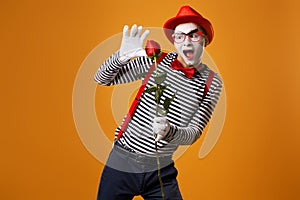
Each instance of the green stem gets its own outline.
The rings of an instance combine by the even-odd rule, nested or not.
[[[158,177],[160,185],[162,197],[163,200],[165,200],[165,195],[164,191],[163,184],[161,176],[161,170],[159,157],[157,147],[157,142],[155,142],[156,156],[157,163],[158,169]]]
[[[160,185],[162,195],[162,199],[165,200],[165,195],[164,191],[163,184],[161,176],[160,162],[159,157],[157,145],[157,142],[155,142],[156,158],[158,169],[158,177]],[[157,60],[155,56],[154,58],[155,66],[155,72],[157,78],[158,75],[157,64]],[[157,99],[156,104],[156,116],[158,116],[158,109],[159,103]],[[156,92],[156,96],[158,96],[158,93],[160,89],[158,84],[156,85],[157,89]],[[156,139],[157,135],[154,135],[154,139]]]
[[[157,59],[158,58],[154,57],[155,68],[155,72],[156,76],[155,74],[156,78],[158,75],[157,63]],[[159,103],[157,99],[156,104],[156,116],[158,116],[158,107]],[[157,94],[155,94],[156,96],[157,97],[159,93],[159,85],[156,85],[157,89],[155,93]]]
[[[156,78],[158,74],[157,67],[157,57],[155,55],[154,60],[155,66],[156,76]]]

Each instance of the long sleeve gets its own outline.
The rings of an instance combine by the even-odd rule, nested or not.
[[[103,85],[108,85],[106,86],[117,84],[132,82],[139,79],[136,76],[136,75],[147,71],[149,67],[152,63],[151,59],[150,59],[146,57],[139,57],[133,60],[129,61],[125,63],[122,63],[119,58],[119,52],[116,52],[110,56],[99,68],[96,73],[94,77],[94,79],[98,84]]]
[[[218,101],[222,88],[222,81],[216,74],[213,80],[210,90],[201,102],[197,110],[193,115],[193,116],[189,121],[185,127],[181,127],[174,125],[171,124],[171,127],[169,132],[166,137],[166,140],[176,144],[179,145],[189,145],[194,143],[201,135],[204,129],[208,123],[213,113],[215,107]]]

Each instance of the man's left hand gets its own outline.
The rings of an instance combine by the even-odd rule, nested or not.
[[[167,117],[155,117],[153,120],[153,131],[156,136],[155,140],[156,142],[163,139],[164,138],[165,138],[170,129],[170,124],[167,119]]]

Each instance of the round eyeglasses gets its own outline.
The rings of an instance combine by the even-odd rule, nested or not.
[[[181,43],[185,41],[187,35],[188,36],[189,41],[194,42],[198,42],[204,39],[204,35],[205,36],[203,32],[199,31],[198,32],[185,34],[183,33],[174,33],[172,36],[174,40],[175,43]]]

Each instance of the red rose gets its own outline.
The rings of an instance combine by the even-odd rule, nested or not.
[[[147,55],[151,58],[158,58],[161,54],[161,48],[159,44],[159,43],[156,42],[152,40],[147,40],[147,41],[145,49]]]

